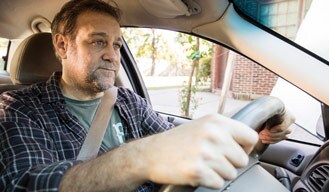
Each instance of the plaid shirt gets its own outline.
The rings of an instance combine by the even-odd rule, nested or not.
[[[76,118],[66,108],[64,98],[59,87],[59,80],[62,73],[55,73],[47,82],[35,84],[25,89],[4,93],[0,97],[0,190],[5,191],[57,191],[62,177],[68,169],[78,163],[76,159],[87,133]],[[126,140],[141,138],[144,136],[164,131],[174,126],[164,120],[155,112],[151,108],[144,99],[138,96],[129,90],[122,88],[118,88],[118,97],[115,105],[119,112],[123,124]],[[154,187],[152,183],[146,183],[135,191],[151,191]],[[101,146],[100,153],[106,152],[105,146]]]

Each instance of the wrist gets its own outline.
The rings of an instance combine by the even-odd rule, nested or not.
[[[131,176],[132,181],[136,181],[136,183],[142,184],[151,179],[150,175],[151,175],[150,167],[152,166],[148,160],[149,153],[147,152],[152,143],[151,144],[152,136],[148,137],[132,141],[121,146],[117,149],[115,150],[120,150],[121,155],[122,155],[120,159],[125,159],[126,164],[123,168],[123,170],[128,171],[130,176]]]

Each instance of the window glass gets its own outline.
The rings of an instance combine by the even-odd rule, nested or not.
[[[6,70],[5,69],[5,64],[7,60],[6,55],[7,55],[7,51],[9,43],[9,40],[4,38],[0,38],[0,58],[1,56],[0,61],[0,71]]]
[[[277,83],[281,81],[279,77],[261,66],[242,56],[221,46],[199,38],[185,34],[163,30],[132,28],[123,28],[123,35],[135,59],[142,76],[150,97],[152,105],[155,110],[160,112],[194,119],[208,114],[219,113],[224,115],[230,117],[246,105],[253,100],[263,96],[270,95],[274,92],[278,97],[282,91],[287,92],[287,86],[277,86]],[[303,122],[295,125],[297,127],[292,137],[294,139],[315,143],[322,142],[310,133],[314,133],[315,127],[313,126],[304,127]],[[289,88],[301,92],[300,90],[291,85],[294,88]],[[298,101],[302,103],[305,101]]]
[[[248,16],[261,24],[278,33],[286,37],[291,40],[295,40],[298,30],[308,11],[312,3],[312,0],[233,0],[234,4],[244,13]]]

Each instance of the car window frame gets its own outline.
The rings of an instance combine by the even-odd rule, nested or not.
[[[124,40],[124,45],[121,51],[122,55],[122,61],[123,67],[128,75],[131,84],[135,92],[144,98],[145,98],[147,102],[151,105],[152,105],[148,90],[144,82],[144,80],[138,68],[138,66],[126,42]],[[168,121],[172,122],[176,125],[178,125],[187,120],[191,120],[192,119],[188,117],[184,117],[179,115],[161,111],[157,111],[161,116],[165,117]],[[243,54],[217,42],[212,41],[210,42],[215,43],[228,49],[233,51],[258,65],[275,74],[279,76],[277,77],[283,78],[274,72],[255,61]],[[312,137],[316,136],[309,132],[304,128],[298,125],[295,125],[306,132],[304,133],[309,133]],[[304,141],[293,139],[288,139],[295,142],[304,142]],[[209,39],[199,36],[197,37],[199,37],[209,41]],[[319,142],[316,142],[312,143],[312,142],[309,144],[319,144]],[[192,35],[196,36],[195,34],[190,34],[188,35]],[[309,140],[312,141],[313,139]]]

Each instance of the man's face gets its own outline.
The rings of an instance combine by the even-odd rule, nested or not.
[[[66,54],[67,58],[63,62],[63,79],[68,83],[77,89],[84,92],[93,94],[104,91],[114,85],[115,79],[120,66],[120,49],[122,45],[121,32],[118,22],[112,17],[105,14],[93,12],[86,12],[78,16],[76,26],[76,37],[68,42],[67,50]]]

